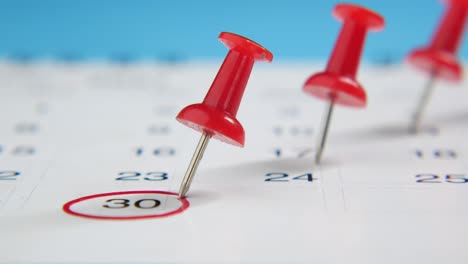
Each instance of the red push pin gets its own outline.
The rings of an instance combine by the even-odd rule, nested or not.
[[[440,23],[437,30],[428,46],[414,50],[408,55],[409,62],[421,69],[429,73],[430,77],[425,87],[412,120],[410,131],[415,133],[419,131],[423,112],[428,103],[430,97],[433,91],[435,80],[438,78],[455,81],[460,81],[462,78],[462,66],[457,57],[458,48],[465,28],[468,6],[468,0],[443,0],[449,3],[447,9]]]
[[[335,6],[333,14],[339,20],[344,22],[343,26],[325,71],[311,76],[305,83],[303,88],[305,92],[328,101],[328,108],[323,123],[319,146],[315,158],[316,163],[320,163],[321,157],[324,149],[334,105],[335,104],[340,104],[353,107],[364,107],[366,104],[366,94],[362,86],[357,82],[356,77],[361,55],[365,40],[367,31],[379,31],[383,29],[384,25],[384,20],[382,16],[370,10],[356,5],[348,4],[339,4]]]
[[[266,49],[253,41],[239,35],[222,31],[218,38],[230,49],[219,71],[202,103],[190,105],[186,107],[178,114],[177,119],[181,123],[202,133],[202,135],[186,172],[180,188],[179,195],[180,198],[185,196],[189,189],[194,175],[208,143],[209,139],[213,137],[222,141],[236,146],[243,147],[245,135],[243,127],[236,118],[237,112],[246,86],[255,61],[272,61],[273,55]]]

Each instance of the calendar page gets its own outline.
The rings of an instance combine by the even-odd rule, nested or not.
[[[177,192],[200,134],[176,122],[175,117],[184,106],[202,101],[219,67],[217,63],[192,63],[171,65],[138,63],[126,65],[98,63],[69,64],[49,63],[19,64],[4,62],[0,65],[0,208],[0,263],[360,263],[466,263],[468,259],[467,243],[468,199],[468,115],[466,82],[458,85],[439,81],[423,120],[422,131],[418,134],[409,134],[408,127],[427,76],[404,65],[362,65],[358,78],[368,93],[368,106],[362,109],[336,107],[322,162],[318,166],[314,161],[321,120],[326,107],[324,102],[303,93],[302,86],[307,77],[324,68],[324,63],[260,65],[254,69],[237,117],[246,130],[246,148],[239,148],[214,140],[210,142],[187,197],[179,200]]]

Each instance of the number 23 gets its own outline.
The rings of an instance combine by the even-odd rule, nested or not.
[[[117,177],[116,180],[127,181],[137,181],[141,180],[150,181],[163,181],[168,179],[168,174],[165,172],[148,172],[141,177],[139,176],[142,176],[142,173],[134,171],[130,171],[126,172],[120,172],[119,175],[121,177]]]

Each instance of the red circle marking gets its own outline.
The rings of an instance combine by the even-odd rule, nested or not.
[[[183,204],[177,210],[162,214],[158,214],[141,216],[125,216],[121,217],[109,216],[96,216],[94,215],[75,212],[71,210],[71,206],[80,202],[100,197],[112,196],[116,195],[135,194],[159,194],[172,195],[177,196],[177,193],[162,191],[126,191],[122,192],[115,192],[98,194],[81,197],[68,202],[64,204],[63,209],[66,213],[77,216],[82,217],[95,219],[116,220],[130,220],[152,218],[158,218],[165,217],[177,214],[182,212],[188,208],[190,204],[186,198],[177,198]]]

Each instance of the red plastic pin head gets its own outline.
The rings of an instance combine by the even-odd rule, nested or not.
[[[333,101],[335,103],[349,106],[362,107],[366,105],[366,94],[363,88],[356,79],[356,76],[367,31],[378,31],[383,29],[384,25],[384,18],[378,14],[368,9],[356,5],[348,4],[339,4],[335,6],[333,14],[338,20],[343,21],[343,26],[325,71],[311,76],[305,83],[303,88],[305,92],[320,98]]]
[[[203,133],[206,133],[224,142],[239,146],[244,146],[245,135],[243,127],[236,118],[237,112],[246,86],[255,61],[272,61],[273,57],[272,53],[260,45],[253,41],[239,35],[222,31],[218,38],[230,49],[220,69],[202,103],[190,105],[184,108],[177,116],[177,120],[183,124]]]
[[[465,28],[468,9],[468,0],[445,0],[448,6],[444,15],[431,41],[427,46],[413,50],[408,56],[408,61],[417,67],[439,78],[456,81],[461,80],[463,73],[462,66],[457,57],[457,53],[462,37]]]

